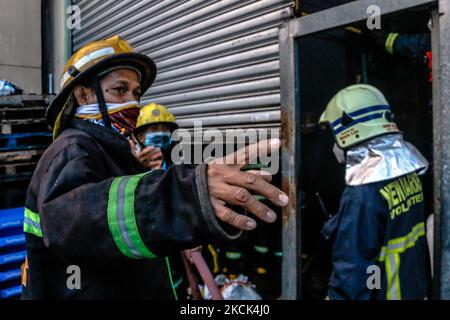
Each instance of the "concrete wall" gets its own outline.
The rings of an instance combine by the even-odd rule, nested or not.
[[[42,93],[41,66],[41,0],[0,0],[0,79],[6,79],[16,84],[28,93]]]

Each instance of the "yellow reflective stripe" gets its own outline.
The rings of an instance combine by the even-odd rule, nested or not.
[[[400,273],[400,257],[398,253],[389,254],[385,262],[387,282],[386,298],[389,300],[401,300],[401,293],[399,273]]]
[[[385,48],[388,53],[392,55],[393,53],[393,47],[395,40],[398,36],[398,33],[390,33],[387,38],[385,44]]]
[[[424,222],[422,222],[413,227],[413,228],[411,232],[405,236],[393,239],[392,239],[387,243],[392,244],[398,244],[406,241],[414,236],[414,234],[418,233],[422,231],[425,231],[425,227]]]
[[[209,243],[208,248],[213,258],[213,274],[217,273],[219,270],[218,258],[218,254],[217,252],[212,245],[210,245]]]
[[[420,237],[425,235],[425,227],[424,222],[422,222],[413,227],[412,231],[405,236],[389,240],[386,246],[382,246],[378,259],[381,263],[386,257],[386,255],[396,253],[401,253],[414,246],[417,241]]]
[[[394,285],[396,293],[397,299],[400,300],[402,299],[401,293],[400,282],[400,255],[398,254],[394,254],[394,258],[396,267],[396,271],[394,275]]]
[[[386,275],[387,281],[387,285],[386,296],[387,300],[392,300],[392,293],[391,289],[392,285],[392,277],[391,275],[392,273],[390,259],[386,259],[385,262]]]

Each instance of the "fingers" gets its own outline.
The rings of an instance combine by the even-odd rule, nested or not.
[[[229,208],[225,207],[222,202],[215,199],[211,201],[217,217],[221,220],[221,221],[241,230],[251,230],[255,228],[257,224],[254,220],[250,218],[243,215],[238,214]]]
[[[256,163],[259,155],[268,155],[278,150],[281,145],[281,141],[278,139],[272,139],[268,140],[264,140],[254,144],[245,147],[240,149],[235,152],[228,155],[222,158],[216,159],[211,162],[211,163],[232,165],[241,168],[247,164],[251,164]]]
[[[260,219],[266,222],[271,223],[275,221],[277,217],[275,213],[268,207],[256,199],[247,189],[230,185],[220,191],[217,195],[218,198],[222,199],[228,203],[239,206],[245,209]]]
[[[159,161],[152,161],[149,163],[149,167],[153,169],[162,169],[162,167],[163,161],[161,160],[157,160]]]
[[[271,173],[268,172],[263,170],[249,170],[245,172],[247,172],[259,176],[263,179],[268,182],[270,182],[272,181],[272,177]]]
[[[283,192],[263,178],[264,176],[260,175],[256,175],[252,173],[248,172],[238,171],[237,170],[230,174],[225,177],[225,181],[231,185],[242,187],[246,189],[251,190],[256,193],[263,196],[269,200],[273,203],[279,206],[286,206],[289,200],[287,196]]]
[[[163,156],[161,151],[159,148],[153,147],[146,147],[138,155],[140,159],[147,159],[150,161],[158,160],[162,159]]]

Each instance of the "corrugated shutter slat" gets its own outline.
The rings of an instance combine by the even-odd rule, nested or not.
[[[93,5],[90,1],[74,0],[73,4],[81,4],[82,16],[82,29],[73,31],[72,40],[75,51],[87,42],[119,34],[130,42],[137,51],[148,55],[154,59],[158,68],[158,75],[154,84],[143,97],[143,103],[154,101],[165,105],[171,109],[182,127],[192,127],[195,120],[202,121],[204,127],[232,128],[247,127],[279,127],[280,117],[280,90],[279,65],[278,26],[292,15],[293,0],[194,0],[182,1],[176,0],[144,1],[132,0],[114,1],[102,0]]]

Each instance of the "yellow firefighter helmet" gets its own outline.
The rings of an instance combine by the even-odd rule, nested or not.
[[[175,117],[167,108],[161,105],[155,103],[151,103],[146,105],[141,108],[139,116],[137,120],[136,127],[136,133],[149,125],[156,124],[168,124],[172,131],[178,128]]]
[[[360,84],[347,87],[340,91],[333,97],[320,117],[319,124],[328,124],[333,132],[336,142],[340,148],[345,149],[381,135],[400,132],[397,126],[393,121],[393,114],[387,101],[381,91],[371,85]]]
[[[93,42],[87,44],[74,53],[65,66],[60,84],[61,90],[49,106],[46,115],[48,122],[53,128],[55,138],[63,128],[61,122],[63,116],[69,116],[74,113],[73,92],[74,87],[81,84],[85,81],[102,74],[117,69],[127,68],[136,71],[140,77],[141,87],[143,93],[150,87],[154,80],[157,72],[155,64],[152,59],[143,54],[135,53],[127,41],[116,35],[107,39]]]

